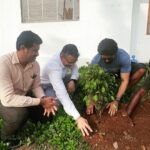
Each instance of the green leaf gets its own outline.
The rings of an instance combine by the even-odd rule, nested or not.
[[[114,100],[115,99],[114,96],[111,96],[111,100]]]
[[[96,103],[98,101],[98,97],[99,96],[95,95],[94,94],[93,99]]]
[[[101,89],[102,93],[105,93],[105,88],[104,85]]]

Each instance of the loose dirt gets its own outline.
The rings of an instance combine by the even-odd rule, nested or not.
[[[89,137],[85,137],[85,139],[89,144],[90,145],[92,150],[116,150],[114,149],[121,150],[150,150],[150,99],[149,99],[138,106],[131,119],[128,117],[123,117],[122,114],[124,112],[126,105],[122,103],[121,107],[115,116],[111,117],[108,114],[106,109],[100,118],[97,114],[93,114],[95,115],[86,116],[90,124],[93,128],[94,129],[94,133],[90,136]]]

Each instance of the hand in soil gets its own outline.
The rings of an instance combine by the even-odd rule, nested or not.
[[[83,136],[87,135],[88,136],[89,136],[89,132],[93,132],[93,131],[88,123],[88,122],[85,118],[81,117],[80,117],[76,120],[78,128],[81,130]]]
[[[90,115],[94,113],[95,105],[96,104],[92,101],[90,101],[89,105],[88,105],[86,110],[86,114]]]
[[[112,102],[108,104],[106,108],[109,108],[108,113],[109,114],[111,115],[109,116],[114,116],[118,110],[118,105],[119,105],[118,101],[112,101]]]

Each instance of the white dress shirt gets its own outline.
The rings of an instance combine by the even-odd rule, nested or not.
[[[79,112],[78,112],[70,98],[63,81],[63,78],[67,75],[68,71],[71,73],[71,79],[73,79],[77,80],[79,77],[78,69],[76,65],[76,64],[71,68],[70,69],[65,67],[62,63],[60,57],[60,52],[57,52],[48,62],[43,68],[41,76],[41,83],[44,84],[50,84],[52,85],[57,97],[63,106],[64,109],[67,114],[72,116],[75,120],[80,116]]]

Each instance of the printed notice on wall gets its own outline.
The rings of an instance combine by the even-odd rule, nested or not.
[[[37,0],[21,0],[21,8],[22,18],[22,22],[26,23],[29,22],[40,22],[57,21],[72,21],[79,20],[79,0]]]

